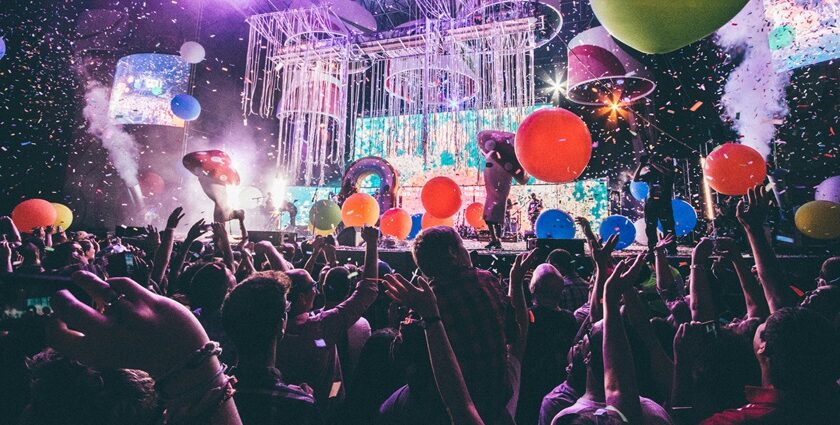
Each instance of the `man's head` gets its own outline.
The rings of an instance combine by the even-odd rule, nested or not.
[[[547,258],[547,262],[556,268],[565,278],[573,275],[576,273],[575,266],[575,260],[571,253],[563,249],[555,249],[550,252]]]
[[[82,254],[89,262],[94,260],[96,252],[94,244],[89,240],[86,239],[78,241],[78,243],[82,250]]]
[[[290,287],[288,293],[288,298],[291,304],[291,313],[298,314],[310,311],[314,307],[314,303],[318,293],[317,283],[305,269],[293,269],[286,273],[290,283]]]
[[[563,277],[552,264],[545,263],[537,266],[533,273],[529,288],[533,296],[535,305],[543,307],[556,308],[559,304],[563,290],[565,285]]]
[[[807,395],[834,385],[838,378],[838,368],[840,368],[840,345],[836,331],[825,317],[809,309],[798,307],[789,307],[777,311],[770,316],[765,323],[759,326],[754,337],[753,348],[764,373],[773,386],[792,395]]]
[[[285,329],[287,313],[287,295],[290,285],[288,277],[284,273],[273,271],[255,273],[234,288],[225,299],[222,309],[222,320],[224,329],[228,336],[235,345],[240,356],[240,361],[244,358],[263,356],[266,352],[273,349],[276,343],[282,336]]]
[[[824,286],[832,285],[835,286],[840,286],[840,255],[826,259],[823,263],[820,270],[820,274],[818,278],[818,286]]]
[[[453,228],[446,226],[438,226],[425,229],[416,237],[413,247],[413,254],[415,262],[423,274],[431,278],[442,277],[473,266],[469,254],[465,248],[459,235]]]
[[[325,273],[323,283],[323,290],[325,298],[325,302],[328,304],[337,304],[345,300],[350,293],[351,285],[350,271],[344,267],[333,267]]]
[[[589,383],[598,388],[603,379],[604,368],[603,363],[603,351],[602,347],[603,339],[603,322],[599,321],[594,323],[578,344],[573,347],[573,358],[582,359],[586,367],[588,379],[594,379],[596,382]]]
[[[802,301],[800,306],[814,311],[824,316],[833,324],[836,329],[840,330],[840,285],[819,286],[814,290],[809,292]]]
[[[535,199],[536,199],[536,194],[532,192],[533,193],[529,193],[531,194],[529,195],[532,200]]]
[[[196,271],[186,289],[186,294],[189,299],[193,309],[200,308],[205,311],[214,311],[220,309],[228,292],[232,289],[236,282],[234,276],[222,262],[212,262],[204,265]]]
[[[29,403],[19,422],[25,425],[48,424],[71,424],[75,423],[96,424],[114,424],[141,425],[159,422],[160,416],[159,402],[154,389],[154,381],[148,374],[140,370],[120,369],[94,369],[64,357],[55,351],[47,350],[36,355],[29,363],[31,378],[31,395]]]

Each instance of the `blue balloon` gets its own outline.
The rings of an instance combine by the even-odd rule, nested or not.
[[[5,41],[1,36],[0,38],[0,58],[1,60],[4,56],[6,52],[6,45]]]
[[[178,94],[171,100],[171,109],[174,115],[186,121],[192,121],[198,118],[201,112],[201,107],[197,99],[188,94]]]
[[[633,222],[626,217],[621,215],[612,215],[603,220],[600,226],[599,234],[602,240],[606,241],[611,235],[615,234],[619,235],[616,247],[617,251],[623,249],[631,245],[635,240],[636,234],[636,230]]]
[[[674,215],[676,236],[684,236],[692,232],[698,223],[697,212],[688,202],[680,199],[674,199],[672,202],[672,207]],[[663,228],[661,222],[658,225],[659,230],[663,232]]]
[[[406,239],[409,240],[413,240],[422,229],[422,214],[418,213],[411,216],[412,221],[412,225],[411,230],[409,234]]]
[[[649,187],[647,183],[642,181],[634,181],[630,183],[630,191],[632,196],[639,201],[643,201],[647,199],[649,195]]]
[[[538,217],[535,224],[537,237],[543,239],[573,239],[576,231],[573,219],[568,213],[555,209],[550,209],[542,212]]]

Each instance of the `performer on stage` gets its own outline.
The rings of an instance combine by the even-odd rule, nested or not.
[[[665,235],[674,235],[675,223],[672,206],[674,177],[675,171],[671,157],[665,157],[661,159],[645,154],[640,157],[640,162],[633,176],[634,181],[646,182],[649,187],[649,196],[645,203],[644,210],[646,228],[646,234],[648,238],[648,255],[652,258],[655,246],[658,241],[657,232],[657,226],[660,221]],[[674,241],[668,250],[671,255],[676,253],[676,244]]]
[[[528,206],[528,216],[532,231],[535,231],[535,224],[537,219],[544,208],[542,200],[537,197],[535,193],[532,192],[530,195],[530,200]]]
[[[485,154],[486,162],[483,174],[486,194],[483,217],[488,226],[491,239],[486,249],[498,249],[502,247],[500,239],[505,218],[512,177],[517,179],[521,184],[527,183],[528,177],[516,158],[513,143],[514,137],[513,133],[489,130],[480,132],[477,141],[481,150]]]
[[[185,167],[197,176],[203,191],[214,203],[214,221],[221,223],[234,219],[244,220],[244,210],[232,210],[228,204],[226,189],[228,185],[238,185],[241,180],[236,170],[232,168],[232,162],[230,158],[225,152],[217,150],[190,152],[182,158],[182,162]]]

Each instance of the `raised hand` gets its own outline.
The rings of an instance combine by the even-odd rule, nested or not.
[[[736,209],[736,216],[739,222],[744,226],[746,230],[753,230],[760,229],[765,223],[768,214],[771,199],[763,185],[757,185],[748,191],[746,197],[739,202]]]
[[[515,259],[510,272],[510,281],[511,285],[518,285],[523,283],[525,275],[530,268],[531,268],[536,260],[536,249],[527,252],[521,253]]]
[[[161,242],[160,234],[157,228],[150,224],[146,226],[146,231],[148,235],[148,239],[149,243],[152,247],[156,247],[160,246]]]
[[[727,237],[721,237],[716,240],[716,245],[715,249],[722,257],[730,261],[734,261],[742,259],[741,253],[734,239]]]
[[[187,241],[191,242],[196,240],[203,235],[207,233],[209,229],[206,228],[205,224],[205,220],[202,218],[192,225],[188,232],[186,237],[185,242]]]
[[[129,368],[145,370],[154,377],[158,377],[185,359],[195,350],[208,342],[208,337],[200,324],[187,308],[171,299],[153,294],[129,278],[116,278],[103,281],[90,272],[81,271],[73,274],[73,282],[90,295],[98,308],[91,307],[81,302],[67,290],[60,290],[51,298],[51,304],[56,314],[47,327],[47,338],[49,345],[73,358],[93,367],[116,368]]]
[[[702,264],[710,260],[710,258],[714,250],[715,243],[713,239],[703,237],[694,248],[692,254],[692,264]]]
[[[690,323],[681,323],[674,337],[673,344],[673,352],[675,362],[689,362],[695,358],[696,354],[700,352],[702,342],[703,330],[699,322],[694,322]]]
[[[673,243],[674,239],[673,234],[669,233],[658,241],[654,248],[655,252],[665,252],[668,247]]]
[[[364,226],[361,231],[361,235],[364,242],[368,245],[377,245],[380,233],[378,228],[369,226]]]
[[[419,285],[414,285],[399,274],[391,274],[385,276],[384,283],[386,287],[386,294],[395,301],[403,305],[413,309],[424,318],[439,317],[439,312],[436,298],[427,281],[423,278],[418,276],[417,280]]]
[[[176,229],[180,221],[185,215],[183,212],[183,208],[179,206],[173,210],[173,211],[169,216],[167,220],[166,229]]]
[[[612,273],[605,283],[604,300],[605,304],[615,306],[623,293],[633,288],[633,284],[638,280],[642,267],[645,263],[644,259],[645,254],[641,253],[634,259],[626,259],[622,261],[614,268]]]
[[[589,245],[592,257],[595,262],[600,265],[608,265],[612,258],[612,254],[618,242],[619,238],[619,234],[613,234],[607,239],[606,243],[602,244],[598,241],[594,240],[589,240]]]
[[[583,230],[585,231],[587,229],[591,228],[590,222],[586,218],[579,216],[574,218],[575,223]]]

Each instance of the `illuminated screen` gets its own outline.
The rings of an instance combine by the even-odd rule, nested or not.
[[[829,60],[840,57],[840,0],[765,0],[765,14],[771,25],[769,40],[775,66],[779,71],[788,70]]]
[[[109,115],[117,124],[144,124],[183,127],[184,121],[172,114],[170,104],[171,100],[175,95],[188,92],[189,65],[181,60],[179,56],[159,54],[136,54],[123,57],[118,61],[109,106]]]

